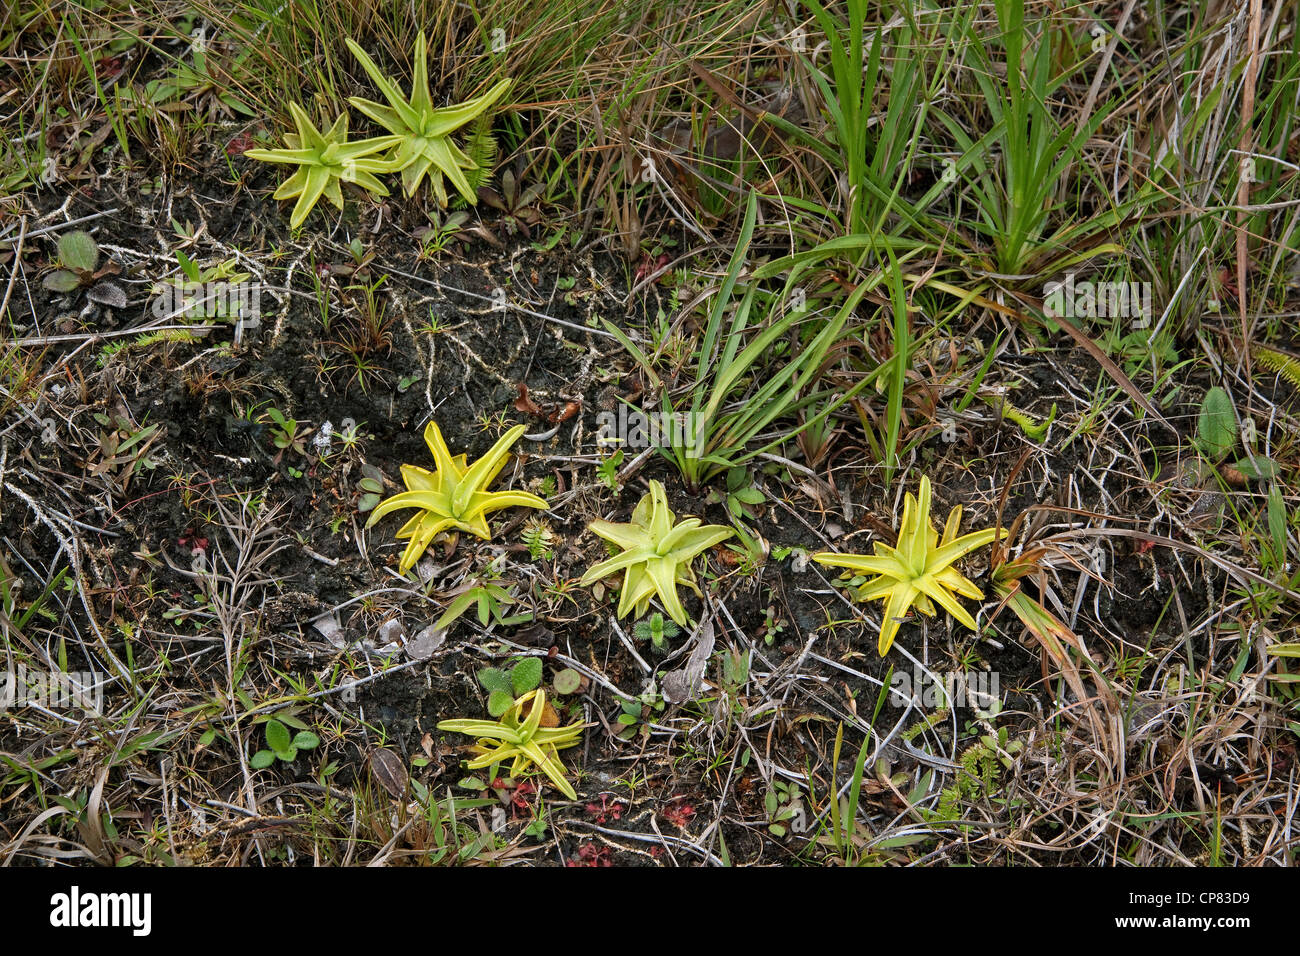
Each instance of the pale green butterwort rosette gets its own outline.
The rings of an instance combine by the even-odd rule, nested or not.
[[[401,171],[405,193],[411,196],[427,174],[439,205],[446,207],[448,198],[441,179],[445,175],[469,205],[476,204],[477,197],[463,172],[478,167],[451,139],[450,135],[482,114],[498,101],[512,85],[509,79],[502,79],[484,95],[455,106],[435,109],[428,85],[426,34],[420,32],[416,39],[415,68],[410,98],[403,96],[398,88],[351,38],[344,41],[388,102],[387,106],[364,98],[349,97],[352,105],[398,137],[399,143],[393,157],[392,171]]]
[[[403,575],[411,568],[439,533],[456,528],[488,541],[492,534],[486,520],[486,514],[511,507],[549,508],[548,502],[536,495],[521,491],[490,492],[486,490],[505,465],[509,450],[525,431],[525,426],[519,425],[506,432],[487,454],[468,467],[465,454],[452,457],[436,423],[431,421],[426,428],[424,437],[437,466],[434,472],[408,464],[403,464],[401,470],[407,490],[385,500],[374,509],[367,524],[368,528],[391,512],[406,508],[421,509],[395,534],[398,540],[410,538],[398,568]]]
[[[622,619],[631,610],[638,618],[645,613],[652,597],[657,595],[668,614],[680,626],[687,627],[688,619],[677,593],[678,585],[685,585],[701,595],[691,564],[696,556],[733,535],[733,529],[717,525],[702,525],[700,519],[692,517],[675,524],[674,513],[668,508],[665,489],[660,482],[651,479],[649,493],[642,498],[634,510],[630,524],[595,520],[588,525],[591,531],[622,549],[621,553],[595,565],[585,574],[580,583],[586,586],[621,570],[624,576],[617,616]]]
[[[480,769],[512,760],[509,774],[513,777],[519,776],[533,763],[571,800],[577,799],[576,793],[565,776],[565,769],[557,754],[559,750],[577,746],[584,724],[578,723],[563,727],[542,727],[541,722],[546,709],[545,692],[539,689],[521,695],[498,721],[462,719],[444,720],[435,725],[439,731],[462,733],[478,738],[474,751],[479,755],[467,763],[468,770]],[[532,705],[527,717],[523,717],[524,706],[531,701]]]
[[[380,196],[388,196],[389,190],[374,175],[394,171],[389,158],[385,153],[400,142],[397,136],[386,136],[351,142],[347,141],[348,121],[346,114],[340,116],[326,132],[321,133],[298,104],[290,102],[289,107],[298,133],[285,135],[286,149],[249,149],[244,155],[254,160],[299,166],[297,171],[280,185],[272,197],[277,200],[299,197],[290,219],[291,228],[298,229],[322,195],[338,209],[344,208],[340,182],[353,182]]]
[[[874,542],[875,556],[823,552],[812,557],[822,565],[875,575],[856,589],[853,596],[860,601],[883,599],[886,603],[878,641],[878,652],[883,657],[891,647],[901,623],[912,606],[928,616],[934,616],[936,602],[970,630],[976,630],[976,621],[953,595],[982,600],[983,595],[977,586],[952,566],[960,558],[992,542],[998,534],[994,528],[957,536],[962,510],[959,505],[950,512],[941,539],[930,520],[931,486],[928,478],[922,476],[918,498],[906,493],[897,547]]]

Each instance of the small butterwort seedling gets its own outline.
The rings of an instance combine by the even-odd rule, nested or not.
[[[120,266],[112,260],[100,267],[100,250],[94,238],[85,231],[75,230],[60,236],[57,247],[59,268],[47,274],[41,282],[45,288],[58,293],[70,293],[89,286],[87,298],[93,302],[115,308],[125,308],[127,304],[126,294],[114,283],[100,280],[121,272]]]
[[[357,485],[359,496],[357,502],[357,511],[363,513],[371,511],[380,503],[383,490],[383,481],[382,474],[374,465],[364,464],[360,467],[362,476]]]
[[[666,650],[668,641],[678,636],[680,629],[673,621],[666,621],[661,613],[656,612],[647,618],[638,621],[634,628],[634,632],[638,639],[650,641],[658,650]]]
[[[436,464],[435,473],[407,463],[400,467],[408,491],[387,498],[374,509],[367,524],[368,528],[392,511],[409,508],[421,510],[395,534],[398,539],[410,539],[398,568],[403,575],[412,567],[440,532],[451,529],[463,530],[484,540],[490,540],[491,532],[486,521],[486,514],[514,506],[547,509],[549,503],[536,495],[521,491],[490,492],[486,490],[505,465],[509,448],[524,434],[525,426],[519,425],[507,431],[484,456],[468,467],[465,455],[451,455],[436,423],[431,421],[426,428],[424,437]]]
[[[297,171],[278,188],[272,197],[277,200],[299,197],[290,218],[290,228],[298,229],[322,195],[337,208],[343,210],[343,201],[340,182],[355,183],[380,196],[388,196],[389,190],[374,175],[393,171],[386,153],[400,140],[395,136],[376,137],[359,141],[348,141],[348,116],[342,114],[323,134],[298,104],[290,102],[289,106],[298,133],[285,135],[286,148],[273,149],[249,149],[244,155],[255,160],[299,166]]]
[[[403,96],[395,83],[386,77],[370,57],[349,37],[345,43],[387,100],[388,106],[362,98],[350,96],[349,103],[392,133],[396,146],[390,171],[401,171],[405,194],[411,197],[427,174],[439,206],[447,207],[448,199],[442,179],[445,175],[468,204],[476,204],[477,197],[464,172],[477,169],[477,164],[451,140],[451,134],[480,116],[505,94],[512,83],[507,79],[501,80],[484,95],[456,106],[435,108],[428,86],[426,35],[421,31],[416,38],[415,69],[410,97]]]
[[[264,730],[267,748],[256,752],[249,760],[249,766],[254,769],[264,769],[270,766],[278,759],[286,763],[292,763],[300,751],[315,749],[320,743],[319,737],[314,733],[304,729],[291,736],[288,728],[280,720],[271,719],[266,722]]]
[[[652,689],[635,699],[623,699],[619,701],[621,711],[615,719],[621,728],[616,735],[619,739],[629,740],[638,735],[648,737],[651,732],[650,724],[656,715],[663,712],[665,705],[663,695]]]
[[[677,593],[677,585],[684,585],[701,594],[691,564],[696,556],[733,535],[733,529],[717,525],[702,525],[699,518],[690,517],[678,522],[668,506],[664,486],[656,480],[650,480],[650,490],[634,509],[631,523],[619,523],[597,520],[589,524],[591,531],[622,549],[619,554],[595,565],[585,574],[580,583],[587,586],[621,570],[624,577],[617,615],[620,619],[633,610],[638,617],[646,614],[651,598],[657,595],[672,620],[684,628],[689,621]]]
[[[611,455],[603,459],[597,466],[597,473],[599,478],[606,487],[615,492],[619,491],[618,473],[624,461],[625,453],[621,450],[617,450]]]
[[[493,620],[506,627],[532,620],[532,614],[507,616],[504,609],[516,603],[516,599],[505,589],[486,577],[467,585],[455,596],[443,614],[433,626],[436,631],[444,631],[472,607],[477,607],[477,614],[480,624],[485,627]]]
[[[883,600],[887,601],[879,635],[878,650],[881,657],[887,653],[907,612],[913,605],[925,615],[934,616],[936,602],[971,630],[976,630],[976,623],[969,613],[956,599],[954,594],[976,599],[984,598],[978,587],[953,567],[955,562],[969,553],[994,541],[1000,531],[987,529],[957,537],[962,508],[958,506],[951,510],[941,539],[930,521],[931,488],[929,478],[922,476],[917,498],[909,492],[905,497],[903,517],[896,548],[875,542],[875,556],[822,552],[812,556],[820,564],[875,575],[856,588],[854,596],[858,601]]]
[[[306,441],[312,431],[309,426],[285,415],[276,407],[269,407],[266,412],[259,420],[269,427],[273,445],[279,450],[276,460],[287,451],[292,451],[300,455],[306,455]]]

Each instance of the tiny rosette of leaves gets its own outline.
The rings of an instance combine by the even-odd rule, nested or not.
[[[288,728],[280,720],[272,719],[266,722],[264,731],[268,749],[260,750],[251,757],[248,765],[253,769],[264,769],[272,765],[276,759],[289,763],[295,760],[299,751],[315,749],[320,744],[319,736],[309,731],[303,730],[291,736]]]
[[[349,38],[344,41],[387,101],[387,106],[364,98],[349,97],[351,104],[396,136],[399,142],[393,156],[392,170],[401,172],[405,194],[411,197],[427,174],[439,206],[447,207],[448,199],[442,180],[444,175],[471,206],[477,202],[477,196],[464,172],[478,168],[474,161],[451,140],[451,134],[480,116],[509,90],[512,80],[504,79],[495,84],[486,94],[456,106],[435,108],[428,84],[426,36],[422,30],[416,38],[415,69],[410,97],[404,97],[395,83],[385,75],[359,45]]]
[[[486,627],[493,616],[501,618],[500,607],[514,604],[515,600],[505,589],[490,583],[484,583],[469,588],[455,597],[432,627],[439,631],[445,631],[471,607],[477,605],[480,623]]]
[[[620,553],[591,567],[580,582],[584,587],[621,570],[624,576],[617,615],[620,619],[633,611],[638,617],[646,613],[651,597],[657,596],[673,621],[685,628],[689,621],[677,593],[677,586],[685,584],[701,596],[692,565],[694,557],[735,534],[731,528],[717,525],[702,525],[700,519],[691,517],[678,522],[668,506],[664,486],[656,480],[650,480],[650,490],[635,507],[630,524],[595,520],[588,525],[591,531],[622,549]]]
[[[249,149],[243,154],[253,160],[299,166],[298,170],[275,191],[273,198],[279,200],[298,197],[290,221],[291,228],[298,229],[322,195],[338,209],[344,208],[340,183],[353,182],[380,196],[388,196],[389,190],[374,174],[392,172],[392,164],[385,153],[399,142],[398,136],[386,136],[348,142],[348,115],[342,115],[322,134],[298,104],[290,102],[289,107],[298,133],[285,135],[286,149]]]
[[[537,688],[540,684],[542,675],[542,661],[537,658],[522,658],[508,671],[496,668],[484,668],[477,672],[477,677],[480,683],[489,693],[488,710],[493,717],[500,717],[513,705],[518,696]]]
[[[89,233],[78,229],[64,234],[58,240],[58,260],[61,267],[46,275],[42,281],[43,287],[59,293],[68,293],[91,281],[98,266],[99,252],[97,243]]]
[[[466,764],[469,770],[480,769],[511,760],[510,776],[519,776],[534,764],[571,800],[577,799],[576,793],[565,777],[565,770],[557,751],[578,745],[584,724],[576,723],[566,727],[544,726],[543,718],[548,711],[544,690],[534,689],[512,701],[497,721],[459,719],[442,721],[437,724],[437,730],[467,734],[478,738],[472,750],[478,755]],[[552,722],[558,722],[551,708]],[[498,676],[505,677],[504,671],[497,671]]]
[[[878,653],[884,657],[892,644],[902,621],[912,605],[928,616],[935,616],[935,602],[968,628],[976,630],[976,622],[954,595],[982,600],[983,595],[977,586],[953,567],[957,560],[996,539],[998,530],[986,529],[957,537],[962,508],[958,505],[950,513],[941,539],[930,521],[931,487],[928,477],[922,476],[917,498],[909,492],[905,497],[903,517],[896,548],[875,541],[875,556],[822,552],[812,556],[818,563],[873,575],[856,589],[854,596],[858,601],[885,600],[886,604],[878,640]]]
[[[667,646],[667,641],[678,636],[680,630],[676,624],[671,621],[665,621],[662,614],[657,612],[637,622],[633,632],[640,639],[649,641],[657,648],[661,650]]]
[[[516,426],[503,435],[489,452],[470,466],[464,454],[452,457],[436,423],[431,421],[426,428],[424,437],[436,464],[434,473],[406,463],[401,469],[407,491],[390,497],[374,508],[367,523],[368,528],[393,511],[416,507],[420,511],[395,534],[397,539],[410,539],[398,568],[403,575],[412,567],[440,531],[458,529],[490,541],[491,533],[486,521],[486,514],[511,507],[549,508],[548,502],[536,495],[521,491],[490,492],[486,490],[505,465],[509,449],[524,433],[525,425]]]

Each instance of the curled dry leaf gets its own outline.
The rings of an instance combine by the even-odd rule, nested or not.
[[[514,404],[515,409],[523,413],[538,417],[542,417],[543,413],[543,409],[530,398],[528,386],[524,383],[520,382],[517,386],[518,395]]]

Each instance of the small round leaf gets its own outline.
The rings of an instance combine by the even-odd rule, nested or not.
[[[1218,385],[1208,391],[1203,401],[1198,419],[1197,435],[1200,445],[1207,455],[1216,458],[1221,458],[1233,449],[1237,439],[1237,425],[1231,400],[1226,391]]]
[[[509,694],[512,690],[511,680],[504,671],[497,668],[485,668],[478,671],[476,675],[481,685],[490,692],[501,692]]]
[[[582,675],[577,671],[570,668],[566,668],[555,675],[553,684],[556,695],[567,695],[577,693],[582,683]]]

